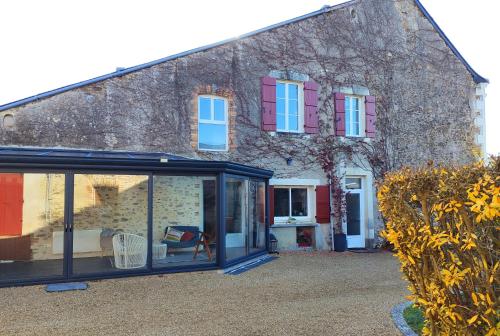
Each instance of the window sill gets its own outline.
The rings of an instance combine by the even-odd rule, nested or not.
[[[293,223],[295,224],[287,223],[277,223],[270,226],[270,228],[278,228],[297,227],[318,227],[319,225],[318,223],[308,222],[300,222],[298,223]]]

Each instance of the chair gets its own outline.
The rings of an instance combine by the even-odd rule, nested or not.
[[[147,256],[147,239],[141,236],[125,233],[114,234],[112,239],[113,243],[114,258],[115,262],[115,267],[121,269],[125,269],[140,268],[146,266]]]
[[[168,245],[168,249],[173,248],[184,248],[195,247],[195,253],[194,251],[193,261],[199,253],[199,246],[203,245],[207,254],[209,261],[211,261],[212,257],[210,249],[208,243],[207,235],[200,231],[198,227],[194,226],[172,226],[177,230],[185,232],[193,232],[193,237],[189,240],[179,241],[163,240],[160,242]],[[165,229],[165,236],[169,228],[168,225]]]

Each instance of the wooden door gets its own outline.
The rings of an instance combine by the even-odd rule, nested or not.
[[[22,220],[23,198],[23,174],[4,173],[0,173],[0,236],[22,236]]]

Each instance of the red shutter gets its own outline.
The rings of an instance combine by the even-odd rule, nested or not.
[[[262,119],[262,130],[267,131],[276,131],[276,78],[266,76],[261,79]]]
[[[269,221],[270,225],[273,225],[274,223],[274,188],[273,186],[269,186]]]
[[[314,134],[318,133],[319,129],[318,120],[318,111],[317,107],[318,103],[318,84],[313,81],[304,82],[304,129],[305,133]]]
[[[365,99],[365,121],[366,127],[365,131],[366,133],[366,137],[374,138],[376,129],[375,127],[376,117],[376,111],[375,104],[376,106],[376,101],[374,96],[366,96]]]
[[[316,186],[316,223],[330,223],[330,190],[328,185],[321,186]]]
[[[334,117],[335,131],[335,135],[340,136],[345,136],[345,96],[344,94],[339,92],[335,92],[334,95],[334,106],[335,112]]]
[[[0,236],[22,236],[22,222],[23,200],[23,174],[16,174],[0,173]]]

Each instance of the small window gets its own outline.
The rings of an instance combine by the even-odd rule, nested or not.
[[[345,96],[345,110],[346,132],[346,136],[361,136],[361,106],[359,97],[351,96]]]
[[[282,82],[278,81],[276,88],[276,111],[277,131],[286,132],[301,132],[303,128],[301,121],[303,118],[303,110],[301,107],[302,95],[301,97],[302,91],[298,83],[286,82]]]
[[[308,217],[308,199],[307,188],[274,188],[274,197],[275,217]]]
[[[198,148],[202,150],[223,151],[227,151],[228,135],[228,131],[227,102],[224,98],[208,96],[200,96],[198,100],[198,118],[199,122],[198,127]]]

